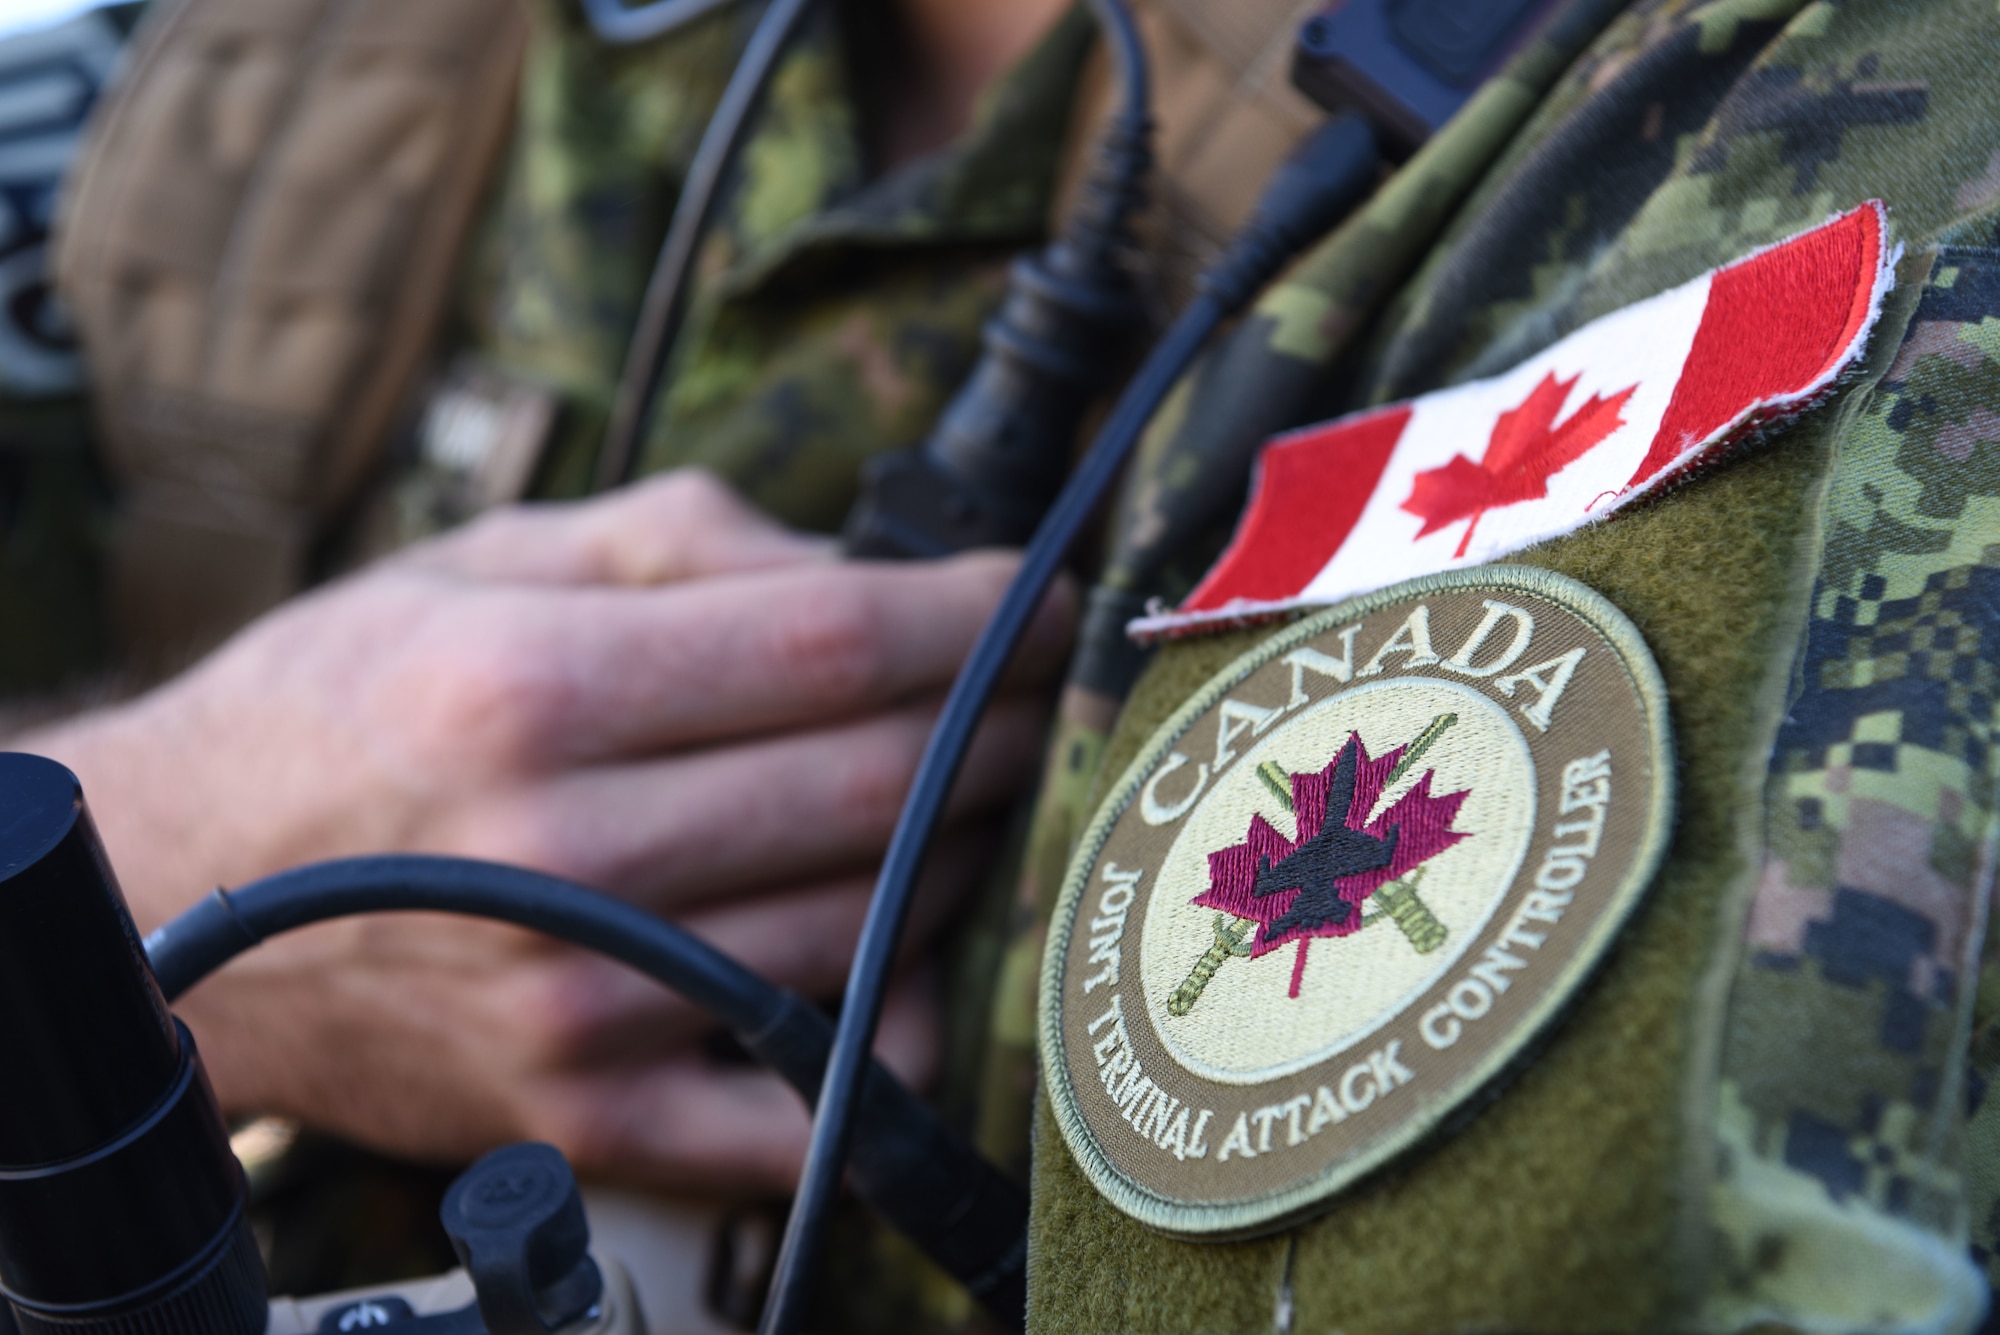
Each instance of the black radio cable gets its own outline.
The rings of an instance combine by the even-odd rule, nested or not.
[[[558,878],[516,867],[448,857],[380,856],[339,860],[296,868],[229,891],[219,890],[154,932],[146,946],[158,984],[169,1002],[238,955],[277,934],[338,917],[394,911],[435,911],[506,921],[609,956],[661,982],[724,1022],[751,1053],[787,1080],[811,1105],[820,1087],[833,1029],[823,1013],[788,990],[777,987],[693,935],[634,906]],[[1026,1199],[1021,1191],[881,1065],[870,1061],[863,1094],[851,1176],[859,1196],[959,1282],[1010,1330],[1024,1324]]]
[[[886,990],[888,975],[917,878],[946,798],[983,710],[1010,656],[1074,543],[1165,397],[1218,325],[1242,309],[1288,260],[1331,228],[1372,187],[1380,162],[1373,129],[1360,117],[1342,116],[1321,127],[1272,178],[1252,220],[1202,280],[1198,293],[1146,360],[1026,548],[1021,565],[952,687],[920,764],[885,858],[857,947],[816,1113],[811,1144],[785,1232],[760,1328],[762,1335],[793,1335],[802,1323],[832,1201],[846,1164],[856,1105]]]
[[[582,0],[583,8],[594,33],[602,40],[614,45],[634,45],[665,36],[732,2],[728,0],[656,0],[636,6],[627,6],[620,0]]]
[[[1153,162],[1150,73],[1136,24],[1123,0],[1089,0],[1110,57],[1120,100],[1096,146],[1076,204],[1044,250],[1018,256],[1010,267],[1008,293],[982,331],[982,355],[918,447],[876,454],[863,468],[861,490],[843,528],[849,554],[872,558],[931,558],[978,547],[1023,545],[1060,489],[1084,417],[1127,365],[1147,324],[1131,257],[1138,249],[1131,222],[1142,206]]]
[[[769,0],[702,136],[675,207],[638,311],[597,462],[596,485],[602,491],[630,480],[657,395],[658,387],[686,313],[689,280],[700,243],[706,234],[724,181],[738,154],[751,118],[790,40],[814,0]],[[615,6],[615,0],[598,0],[590,12],[595,23],[599,6]],[[628,18],[647,11],[621,11]]]

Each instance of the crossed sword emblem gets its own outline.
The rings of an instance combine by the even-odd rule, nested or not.
[[[1397,926],[1418,954],[1428,954],[1442,946],[1450,933],[1417,895],[1425,867],[1419,865],[1406,876],[1377,889],[1368,901],[1376,906],[1374,912],[1363,912],[1362,929],[1385,917]],[[1218,912],[1213,919],[1214,940],[1168,1000],[1168,1014],[1179,1017],[1189,1013],[1223,964],[1231,957],[1248,957],[1258,921]],[[1437,715],[1414,740],[1384,782],[1379,803],[1457,719],[1453,712]],[[1264,761],[1255,772],[1288,813],[1294,811],[1290,775],[1274,762]]]

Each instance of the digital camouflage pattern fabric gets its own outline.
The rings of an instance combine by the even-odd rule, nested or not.
[[[1968,1182],[1957,1168],[1967,1105],[1978,1119],[1989,1072],[1966,1075],[1965,1050],[1990,897],[1995,806],[1990,738],[2000,645],[2000,528],[1995,527],[1993,368],[1980,336],[2000,323],[2000,255],[1950,246],[1937,252],[1903,345],[1848,429],[1828,486],[1822,555],[1788,706],[1771,752],[1763,854],[1730,994],[1719,1087],[1717,1221],[1722,1240],[1716,1301],[1739,1319],[1830,1307],[1858,1326],[1889,1300],[1913,1310],[1976,1306],[1949,1246],[1994,1183]],[[1850,1246],[1875,1257],[1863,1273],[1830,1268],[1825,1260]],[[1990,1260],[1995,1215],[1972,1215],[1975,1254]],[[1771,1237],[1801,1239],[1774,1249]]]

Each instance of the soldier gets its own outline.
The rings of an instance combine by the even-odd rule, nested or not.
[[[1996,16],[1972,3],[1691,4],[1573,5],[1214,350],[1156,433],[1131,485],[1110,574],[1181,567],[1146,632],[1171,635],[1123,704],[1084,680],[1068,692],[1030,845],[1020,929],[990,1011],[985,1134],[999,1153],[1022,1142],[1036,1048],[1047,1093],[1034,1120],[1031,1324],[1049,1330],[1748,1329],[1971,1330],[1984,1310],[1994,1227],[1988,1025],[1979,1001],[1992,844],[1991,374]],[[1248,520],[1211,576],[1192,588],[1235,517],[1217,469],[1275,431],[1341,417],[1340,424],[1268,447]],[[1287,867],[1295,851],[1366,843],[1368,857]],[[409,570],[476,548],[478,528]]]
[[[21,599],[5,655],[17,694],[90,666],[107,637],[137,672],[171,663],[302,581],[529,491],[549,499],[585,489],[632,315],[685,166],[748,24],[734,13],[636,48],[607,44],[567,2],[519,16],[510,4],[269,6],[202,2],[158,10],[72,179],[62,244],[91,358],[93,407],[119,494],[102,563],[104,597],[50,584],[89,573],[88,446],[77,401],[13,387],[7,597]],[[283,612],[160,693],[14,741],[63,758],[122,813],[105,826],[145,928],[186,903],[180,891],[343,850],[425,846],[537,862],[677,913],[807,994],[836,991],[878,853],[939,695],[1012,566],[986,555],[931,569],[854,570],[754,513],[709,475],[683,470],[596,505],[502,514]],[[1012,253],[1044,231],[1072,91],[1091,27],[1046,5],[952,6],[838,16],[829,7],[780,67],[735,202],[712,233],[707,284],[643,472],[700,462],[796,525],[837,524],[862,453],[911,440],[965,370]],[[794,1095],[711,1050],[708,1025],[619,969],[518,936],[446,925],[385,955],[363,933],[332,933],[187,1005],[232,1110],[284,1112],[400,1155],[462,1160],[496,1138],[552,1138],[597,1176],[691,1191],[776,1192],[794,1174],[806,1121]],[[1041,709],[1029,689],[1055,671],[1066,635],[1058,607],[965,786],[929,919],[940,923],[998,808],[1032,776]],[[445,1263],[384,1217],[379,1190],[327,1255],[277,1265],[282,1286],[327,1287]],[[904,34],[908,60],[938,72],[902,100],[859,103],[839,16]],[[295,806],[277,772],[225,761],[232,793],[164,775],[192,735],[219,758],[225,720],[258,757],[302,756]],[[913,1071],[935,1066],[937,1024],[913,994],[888,1050]],[[598,721],[549,713],[558,682],[624,677]],[[391,740],[396,750],[334,759],[337,738]],[[296,1064],[285,1054],[364,1051],[373,1060]],[[458,1037],[456,1059],[417,1037],[432,1022]],[[417,402],[398,441],[378,405]],[[348,773],[358,805],[330,807],[332,773]],[[639,660],[684,674],[677,683],[626,676]],[[642,696],[687,712],[680,722],[627,707]],[[292,710],[337,681],[346,702]],[[707,794],[702,817],[668,792]],[[412,304],[427,283],[442,314]],[[983,83],[1007,76],[976,116]],[[408,335],[444,325],[433,348]]]

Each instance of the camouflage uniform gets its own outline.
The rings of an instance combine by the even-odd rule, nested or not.
[[[1585,1007],[1477,1120],[1354,1188],[1313,1221],[1256,1241],[1192,1245],[1145,1232],[1095,1196],[1043,1116],[1033,1133],[1032,1321],[1044,1330],[1591,1330],[1673,1326],[1883,1329],[1925,1325],[1925,1282],[2000,1247],[2000,1118],[1987,1094],[2000,1054],[1982,956],[1995,824],[1991,747],[1995,650],[2000,363],[2000,101],[1991,86],[2000,15],[1972,0],[1645,0],[1577,5],[1215,349],[1162,416],[1128,492],[1125,520],[1184,514],[1165,568],[1184,585],[1216,548],[1232,514],[1186,494],[1200,461],[1289,425],[1492,373],[1588,321],[1870,198],[1884,198],[1904,257],[1868,363],[1832,401],[1714,476],[1513,559],[1567,573],[1605,594],[1641,627],[1669,683],[1683,768],[1680,822],[1666,868]],[[708,462],[792,521],[830,526],[845,507],[860,453],[917,437],[970,359],[1006,253],[1040,231],[1085,32],[1072,21],[988,105],[981,128],[953,150],[867,186],[832,32],[817,33],[787,63],[726,220],[705,252],[696,308],[645,467]],[[659,46],[609,54],[551,4],[525,78],[522,132],[467,279],[457,344],[561,391],[570,415],[538,490],[579,492],[642,277],[734,35],[723,18]],[[1269,630],[1212,636],[1163,650],[1112,724],[1108,700],[1067,709],[1052,749],[1010,955],[990,1011],[982,1134],[996,1153],[1027,1162],[1034,958],[1066,849],[1099,784],[1203,679]],[[1871,1237],[1933,1242],[1932,1272],[1869,1269]],[[421,466],[401,484],[405,533],[432,523]],[[0,597],[47,586],[14,575]]]
[[[1196,1245],[1145,1232],[1093,1193],[1044,1114],[1036,1127],[1031,1293],[1035,1329],[1396,1331],[1780,1326],[1846,1330],[1969,1326],[1984,1290],[1964,1254],[1991,1266],[1996,1216],[1991,1010],[1978,996],[1995,818],[1990,738],[1996,658],[1994,421],[1999,105],[1986,72],[2000,39],[1991,5],[1644,1],[1615,18],[1550,85],[1545,51],[1531,52],[1261,304],[1157,429],[1140,496],[1162,494],[1242,418],[1262,431],[1495,373],[1588,321],[1875,197],[1888,202],[1900,279],[1865,367],[1829,402],[1729,468],[1597,526],[1509,558],[1574,576],[1613,599],[1644,631],[1668,683],[1682,763],[1681,816],[1668,862],[1595,989],[1529,1068],[1472,1122],[1347,1192],[1314,1221],[1252,1242]],[[1110,732],[1065,790],[1120,771],[1149,732],[1219,666],[1271,632],[1252,629],[1163,649]],[[1044,817],[1071,830],[1080,810],[1055,800]]]
[[[769,511],[798,526],[837,529],[853,497],[858,463],[871,452],[918,441],[977,355],[979,328],[1003,292],[1005,261],[1044,233],[1075,86],[1092,28],[1073,14],[982,104],[975,127],[954,144],[871,182],[841,38],[824,14],[775,72],[766,109],[742,152],[740,174],[702,248],[693,304],[639,471],[700,464],[728,478]],[[486,233],[477,244],[464,304],[465,346],[511,372],[557,387],[570,413],[537,487],[545,495],[586,491],[629,328],[669,214],[672,196],[732,62],[739,35],[726,15],[668,41],[628,50],[607,49],[592,36],[575,6],[547,1],[536,8],[538,36],[524,73],[521,126]]]

